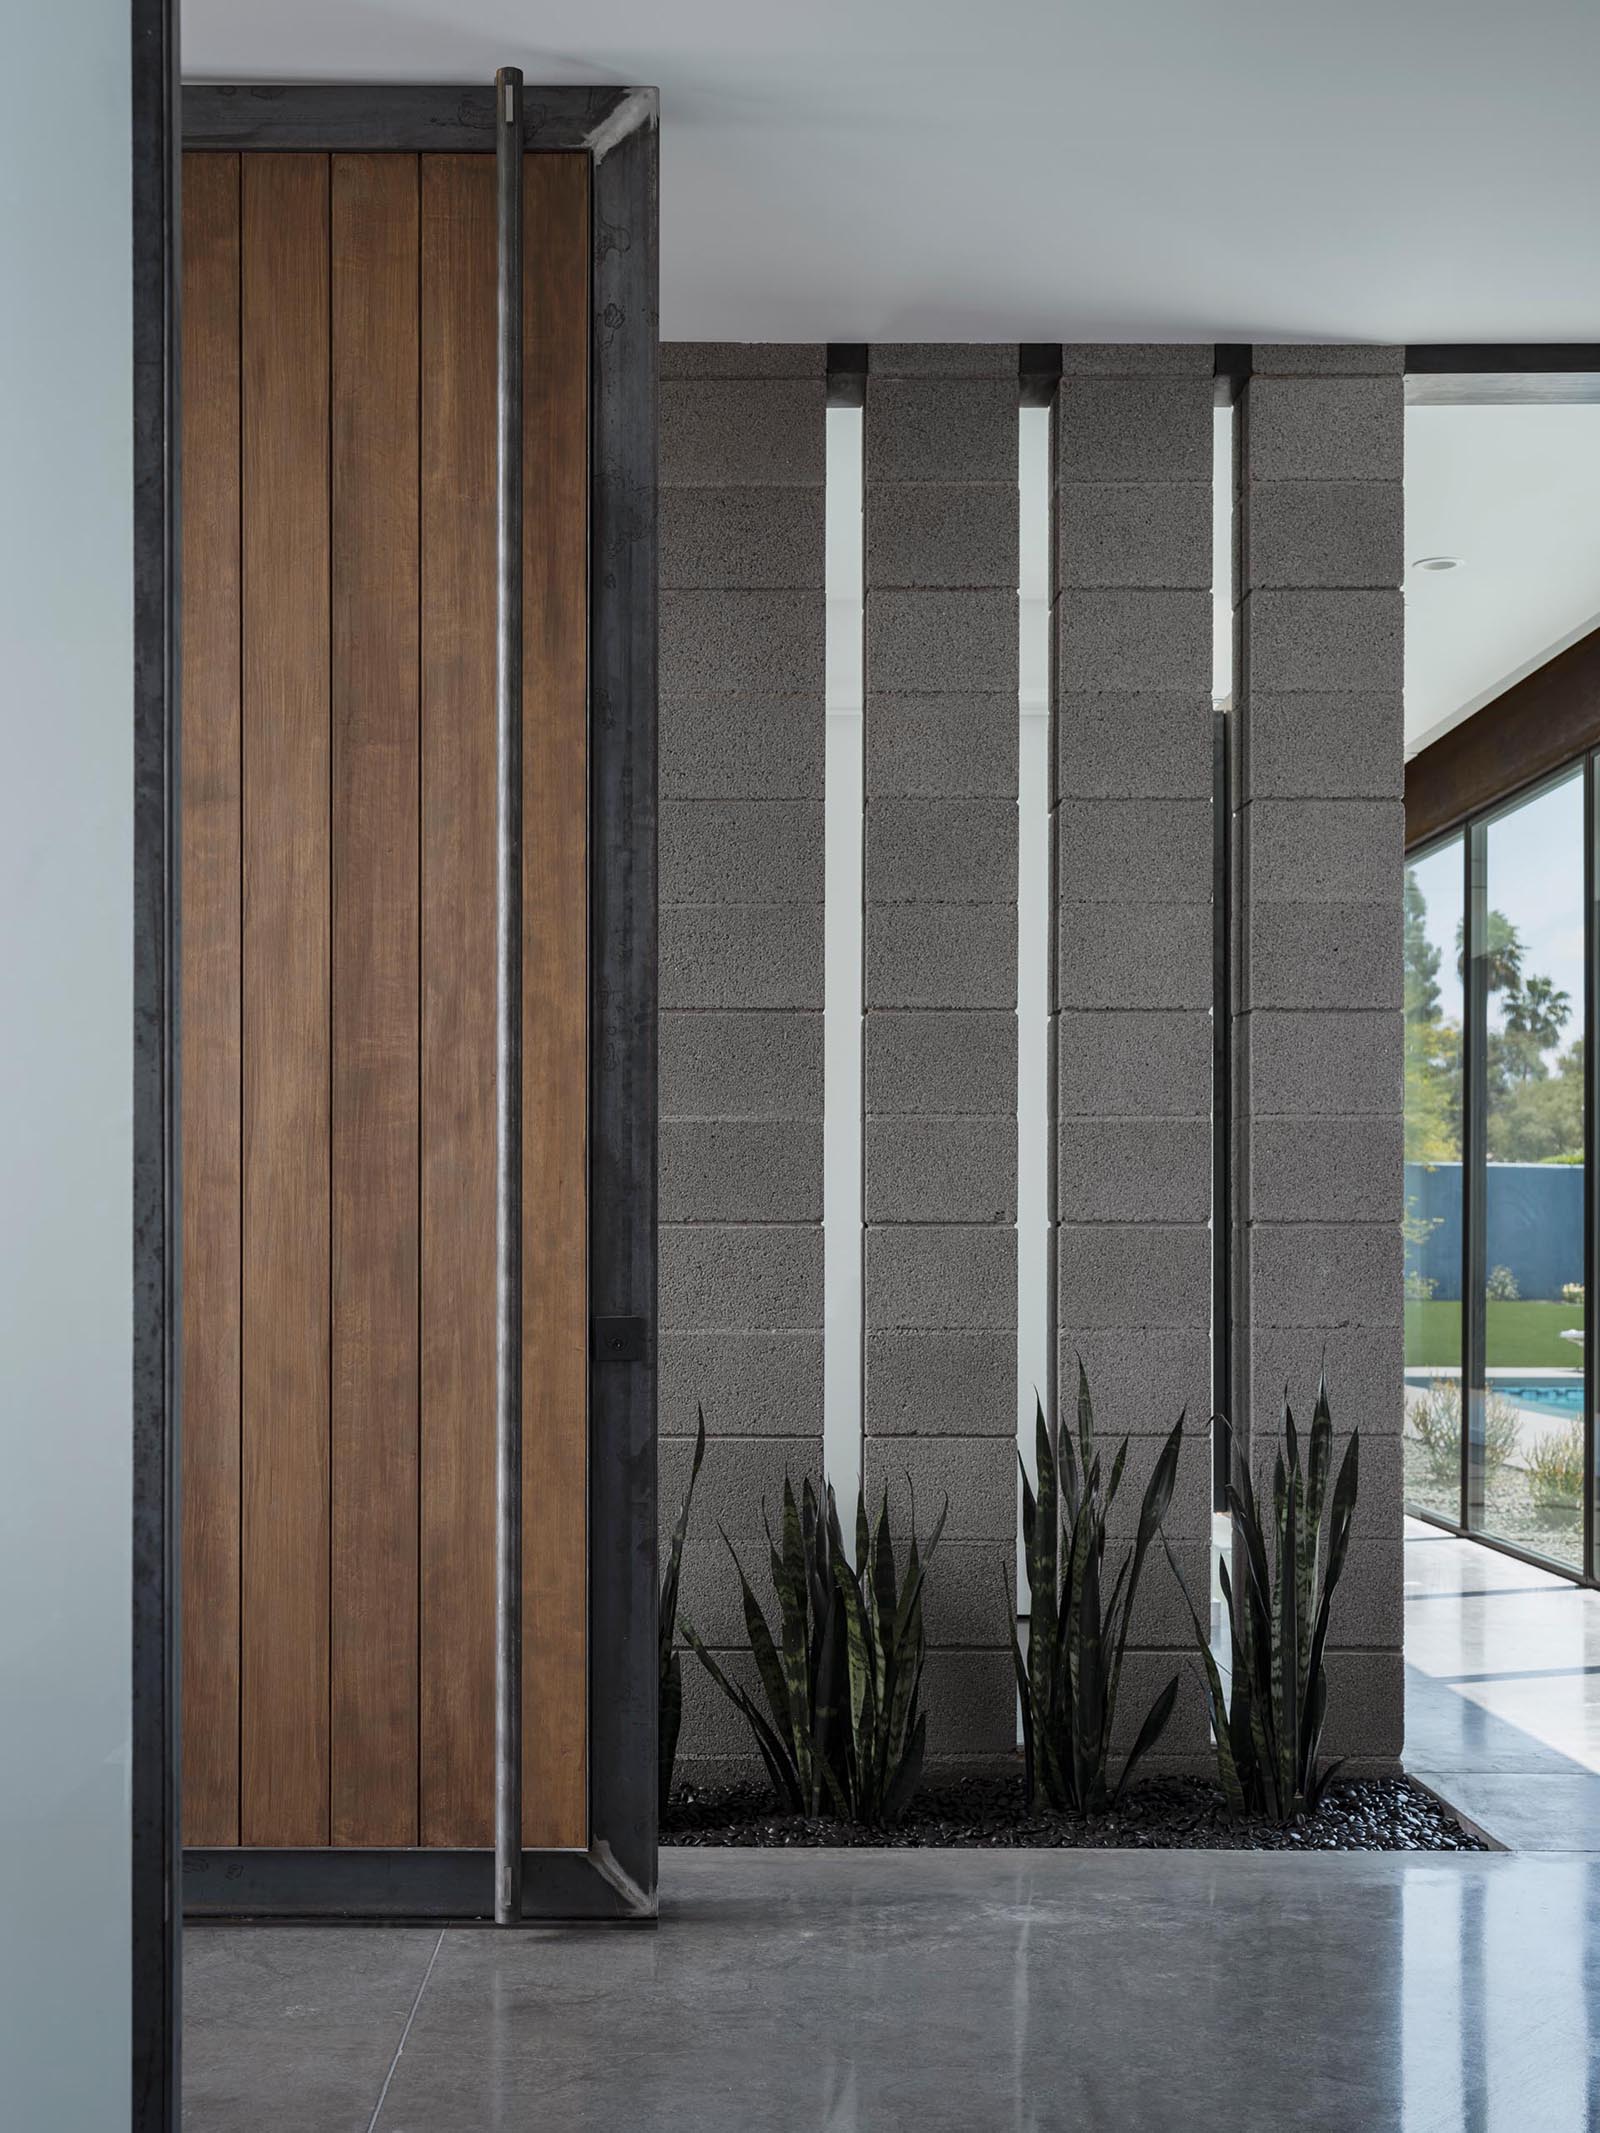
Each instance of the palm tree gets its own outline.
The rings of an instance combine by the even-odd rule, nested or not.
[[[1510,989],[1504,1011],[1504,1025],[1507,1031],[1532,1039],[1541,1051],[1555,1047],[1571,1014],[1571,999],[1565,991],[1557,989],[1549,978],[1534,974],[1519,987]]]
[[[1487,915],[1479,956],[1485,970],[1486,987],[1489,992],[1518,992],[1521,982],[1524,948],[1519,933],[1501,911],[1491,909]],[[1465,984],[1464,921],[1459,921],[1456,930],[1456,958],[1458,975]]]

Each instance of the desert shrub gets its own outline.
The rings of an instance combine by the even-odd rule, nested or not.
[[[1523,1459],[1532,1503],[1547,1517],[1574,1520],[1582,1516],[1584,1477],[1584,1425],[1581,1417],[1573,1417],[1569,1423],[1531,1446]]]
[[[1453,1379],[1434,1379],[1419,1399],[1407,1403],[1406,1434],[1418,1445],[1431,1478],[1442,1484],[1454,1483],[1459,1477],[1461,1416],[1459,1383]],[[1491,1391],[1485,1398],[1484,1474],[1486,1482],[1494,1481],[1516,1450],[1521,1432],[1521,1414],[1513,1403]]]

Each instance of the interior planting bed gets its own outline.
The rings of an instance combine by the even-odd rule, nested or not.
[[[895,1827],[877,1829],[795,1815],[780,1807],[768,1786],[752,1781],[682,1785],[675,1790],[659,1836],[663,1846],[778,1848],[1009,1848],[1286,1850],[1478,1852],[1491,1849],[1431,1793],[1405,1777],[1333,1785],[1316,1813],[1290,1826],[1230,1816],[1217,1786],[1198,1778],[1164,1777],[1136,1783],[1112,1813],[1085,1821],[1026,1804],[1021,1773],[966,1776],[924,1787]]]

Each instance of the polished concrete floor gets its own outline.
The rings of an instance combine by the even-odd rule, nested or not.
[[[1406,1542],[1407,1765],[1501,1842],[1517,1851],[1600,1852],[1600,1595],[1475,1543],[1458,1541],[1411,1520]]]
[[[923,1853],[683,1854],[666,1860],[660,1930],[521,1933],[206,1928],[191,1935],[187,1981],[188,2133],[880,2133],[1285,2133],[1587,2133],[1600,2119],[1600,1862],[1492,1855],[1438,1857]]]
[[[660,1929],[523,1932],[198,1927],[188,1934],[185,1973],[185,2133],[948,2133],[1525,2133],[1595,2133],[1600,2127],[1600,1855],[1600,1639],[1600,1598],[1423,1527],[1408,1529],[1408,1760],[1519,1854],[1420,1856],[991,1853],[665,1853]]]

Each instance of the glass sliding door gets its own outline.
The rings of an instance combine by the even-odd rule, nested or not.
[[[1585,1148],[1585,779],[1581,767],[1485,820],[1480,828],[1482,879],[1472,945],[1482,996],[1481,1078],[1483,1126],[1482,1215],[1482,1358],[1481,1400],[1474,1398],[1467,1516],[1471,1528],[1583,1571],[1586,1438]]]
[[[1407,865],[1404,891],[1405,1107],[1404,1237],[1405,1241],[1405,1488],[1408,1508],[1459,1523],[1462,1467],[1462,1222],[1463,838],[1456,834]]]
[[[1408,857],[1405,881],[1404,977],[1405,991],[1405,1487],[1406,1509],[1594,1578],[1594,1392],[1586,1309],[1597,1209],[1587,1163],[1592,1130],[1587,1038],[1600,954],[1594,916],[1597,757],[1591,757]]]
[[[1600,716],[1600,640],[1594,588],[1600,573],[1600,519],[1591,506],[1600,466],[1600,369],[1566,377],[1437,371],[1431,361],[1408,374],[1404,417],[1406,854],[1405,892],[1404,1485],[1407,1511],[1600,1586],[1600,1358],[1588,1333],[1587,1290],[1600,1279],[1600,1191],[1589,1162],[1600,1137],[1600,1094],[1588,1042],[1600,1002]]]

